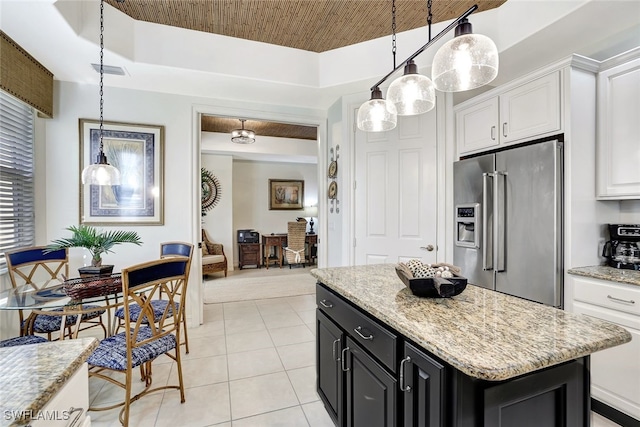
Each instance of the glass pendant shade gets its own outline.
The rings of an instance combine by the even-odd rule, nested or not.
[[[107,163],[106,157],[102,151],[98,155],[97,162],[84,168],[81,178],[84,185],[105,185],[109,186],[120,185],[120,174],[117,168]]]
[[[244,144],[250,144],[255,142],[255,132],[251,130],[244,128],[245,119],[240,119],[243,128],[239,129],[232,130],[231,135],[231,141],[235,143]]]
[[[405,66],[404,75],[398,78],[391,83],[387,92],[387,100],[395,105],[398,115],[406,116],[422,114],[427,112],[434,108],[435,104],[435,93],[434,86],[431,80],[427,77],[418,73],[416,64],[411,60]]]
[[[494,42],[486,36],[478,34],[472,34],[470,23],[464,18],[456,28],[456,37],[443,45],[435,54],[432,67],[432,79],[436,89],[445,92],[455,92],[473,89],[484,85],[490,82],[497,76],[499,59],[497,48]]]
[[[357,125],[360,130],[371,132],[378,132],[391,130],[395,128],[397,123],[397,111],[395,105],[391,102],[382,98],[382,94],[380,88],[375,88],[372,92],[371,99],[360,106],[357,117]]]

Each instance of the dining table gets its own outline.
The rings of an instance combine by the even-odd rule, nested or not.
[[[50,280],[46,283],[36,284],[37,289],[29,284],[0,291],[0,310],[26,310],[31,311],[26,320],[24,334],[33,334],[33,326],[36,316],[42,314],[62,316],[60,335],[60,340],[66,337],[76,338],[79,332],[82,315],[91,312],[103,310],[107,310],[107,334],[110,336],[115,334],[117,324],[114,320],[113,312],[122,305],[124,301],[120,273],[115,273],[110,275],[85,278]],[[66,316],[77,315],[77,319],[71,330],[71,334],[65,334]]]

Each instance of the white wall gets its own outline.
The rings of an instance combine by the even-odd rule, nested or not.
[[[303,210],[269,210],[269,179],[281,179],[304,180],[304,206],[318,205],[318,195],[317,164],[287,163],[235,160],[233,164],[233,233],[235,237],[237,229],[251,229],[257,231],[261,234],[287,233],[287,221],[295,221],[297,217],[310,218]],[[237,266],[237,242],[233,245],[235,264]],[[319,219],[317,216],[314,220],[314,230],[318,230]]]
[[[221,188],[221,197],[219,203],[212,209],[206,212],[206,215],[202,217],[202,224],[208,235],[214,242],[223,244],[229,270],[233,269],[235,252],[233,250],[234,235],[233,230],[233,198],[234,190],[232,175],[233,177],[233,160],[232,156],[226,155],[221,155],[201,154],[201,166],[211,172],[219,181]],[[216,275],[221,277],[221,272]]]

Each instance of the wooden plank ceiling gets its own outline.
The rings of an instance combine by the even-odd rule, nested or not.
[[[110,5],[137,20],[167,25],[316,52],[322,52],[390,35],[392,31],[391,0],[126,0],[122,2],[115,0],[104,0]],[[479,6],[476,13],[498,7],[508,0],[432,0],[433,23],[454,19],[475,4]],[[400,32],[426,26],[427,18],[427,0],[396,0],[396,31]],[[259,135],[317,140],[317,129],[313,127],[248,120],[244,127],[254,130]],[[240,126],[239,119],[205,116],[202,120],[202,131],[227,133]]]
[[[173,26],[316,52],[322,52],[386,36],[391,34],[391,0],[126,0],[121,3],[116,0],[105,0],[109,4],[137,20]],[[476,3],[479,7],[475,13],[498,7],[507,0],[432,0],[433,23],[454,19]],[[400,32],[426,26],[427,18],[427,0],[396,0],[396,31]]]

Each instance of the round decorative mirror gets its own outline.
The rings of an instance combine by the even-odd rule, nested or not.
[[[206,216],[206,212],[214,208],[220,200],[221,196],[221,185],[217,178],[209,171],[202,167],[201,172],[201,190],[202,194],[201,203],[202,216]]]

